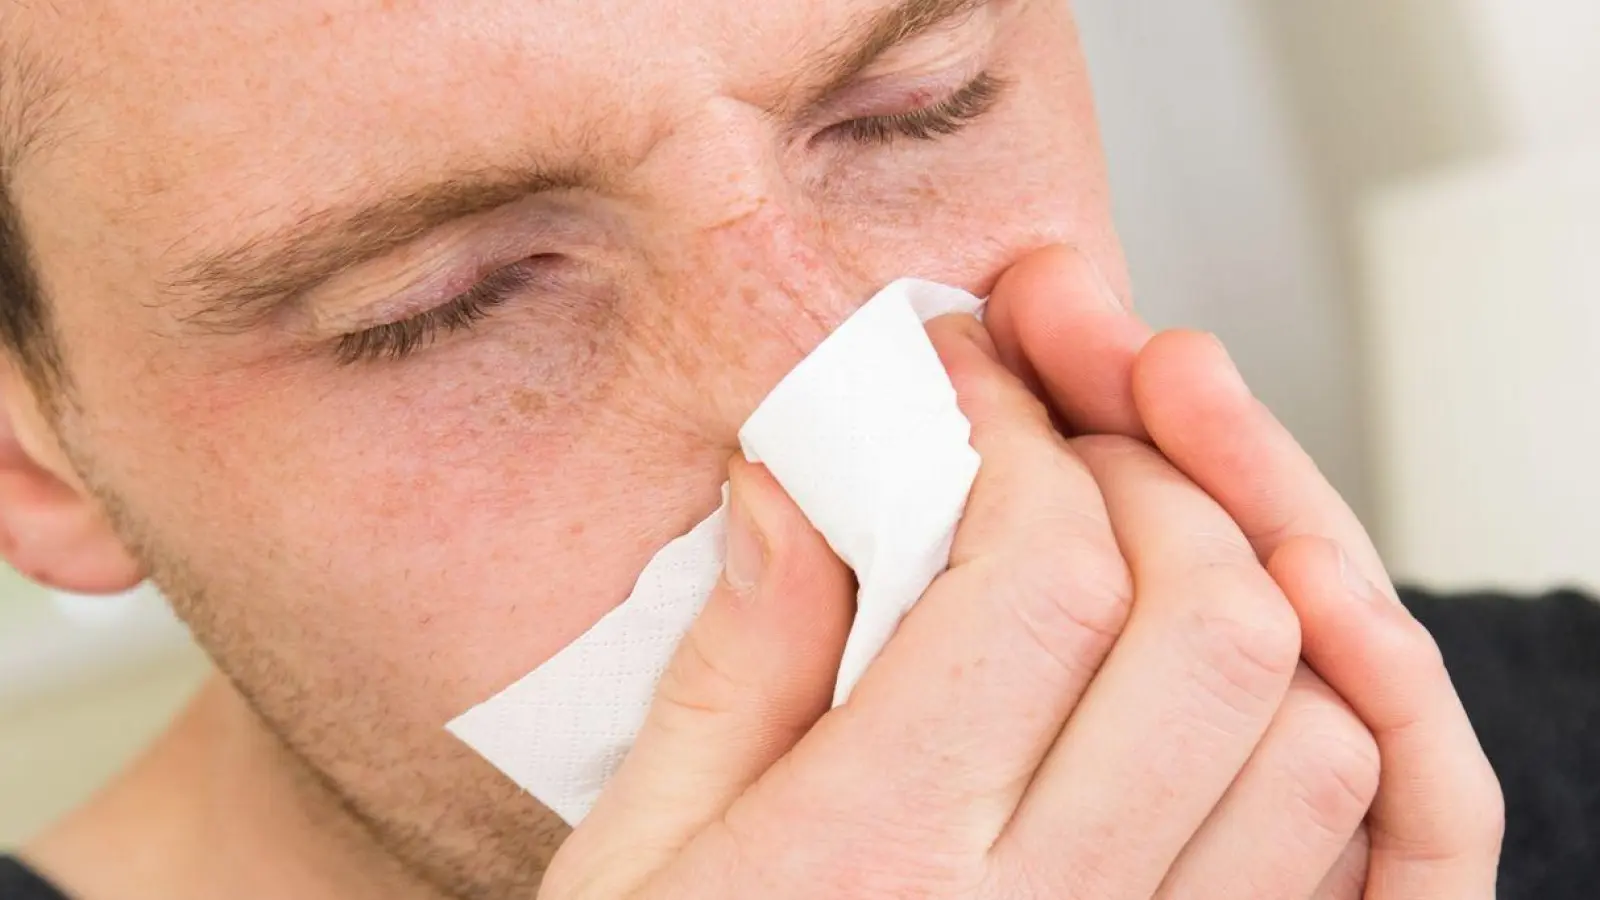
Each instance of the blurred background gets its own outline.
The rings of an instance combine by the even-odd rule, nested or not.
[[[1206,328],[1222,334],[1257,391],[1291,427],[1370,524],[1399,578],[1445,589],[1492,585],[1530,591],[1565,583],[1600,589],[1599,529],[1600,358],[1600,2],[1589,0],[1075,0],[1101,105],[1118,213],[1143,313],[1156,324]],[[151,737],[198,683],[205,662],[153,593],[108,601],[51,597],[0,569],[0,846],[12,845],[85,796]]]

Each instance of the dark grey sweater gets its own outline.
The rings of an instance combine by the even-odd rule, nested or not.
[[[1507,803],[1507,827],[1498,897],[1502,900],[1595,900],[1600,897],[1600,604],[1575,592],[1558,592],[1531,601],[1489,594],[1442,597],[1407,591],[1405,602],[1438,640],[1455,683],[1501,783]]]

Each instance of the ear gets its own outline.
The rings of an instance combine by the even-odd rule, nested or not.
[[[143,580],[145,572],[113,531],[102,509],[70,466],[29,382],[10,361],[0,358],[0,555],[24,575],[49,588],[80,594],[110,594],[128,590]]]

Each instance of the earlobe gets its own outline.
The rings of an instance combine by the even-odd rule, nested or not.
[[[109,524],[100,504],[78,481],[60,452],[28,384],[8,361],[0,360],[0,555],[22,574],[50,588],[83,594],[114,594],[135,587],[144,577],[143,570]]]

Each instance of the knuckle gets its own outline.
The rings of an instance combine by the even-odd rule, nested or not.
[[[1035,645],[1064,669],[1075,674],[1097,669],[1126,626],[1132,607],[1132,580],[1120,556],[1091,537],[1076,534],[1057,541],[1047,552],[1028,554],[1021,563],[1004,565],[1010,598],[1002,605],[1016,617],[1020,629]]]
[[[734,711],[746,693],[747,686],[727,667],[718,662],[716,655],[709,650],[699,629],[692,629],[685,636],[657,686],[656,704],[666,725],[683,717],[722,716]]]
[[[1347,838],[1364,818],[1377,795],[1381,769],[1379,750],[1375,739],[1351,713],[1329,700],[1317,697],[1286,722],[1286,726],[1294,729],[1298,737],[1286,756],[1291,778],[1300,801],[1312,824],[1330,835]]]
[[[1403,660],[1410,669],[1411,677],[1426,679],[1448,679],[1449,675],[1443,653],[1437,641],[1424,625],[1396,602],[1391,608],[1393,615],[1393,626],[1390,637],[1392,644],[1389,658]]]
[[[1499,780],[1494,771],[1485,760],[1478,783],[1468,788],[1467,793],[1470,811],[1465,817],[1468,829],[1472,829],[1466,842],[1471,851],[1498,854],[1505,838],[1507,817],[1505,797]]]
[[[1382,827],[1380,823],[1372,823],[1375,839],[1397,857],[1413,863],[1456,865],[1498,859],[1506,833],[1506,816],[1503,797],[1497,780],[1491,775],[1473,786],[1459,785],[1452,795],[1448,810],[1441,809],[1429,818],[1427,829],[1407,834]]]
[[[1507,816],[1504,795],[1498,779],[1492,779],[1492,788],[1489,792],[1490,798],[1486,803],[1485,821],[1487,826],[1483,841],[1484,849],[1498,854],[1503,845],[1507,827]]]
[[[1498,859],[1506,835],[1507,823],[1506,801],[1497,775],[1487,757],[1479,750],[1463,770],[1460,760],[1449,766],[1451,789],[1448,804],[1428,808],[1416,823],[1402,832],[1375,820],[1370,824],[1380,842],[1398,857],[1411,862],[1454,865],[1468,862]]]
[[[1239,712],[1254,715],[1275,707],[1298,666],[1301,649],[1300,625],[1290,606],[1258,582],[1268,579],[1264,572],[1252,574],[1248,567],[1229,564],[1206,566],[1192,582],[1205,599],[1188,610],[1184,633],[1208,686],[1219,699]],[[1272,602],[1245,603],[1239,601],[1254,594]]]

